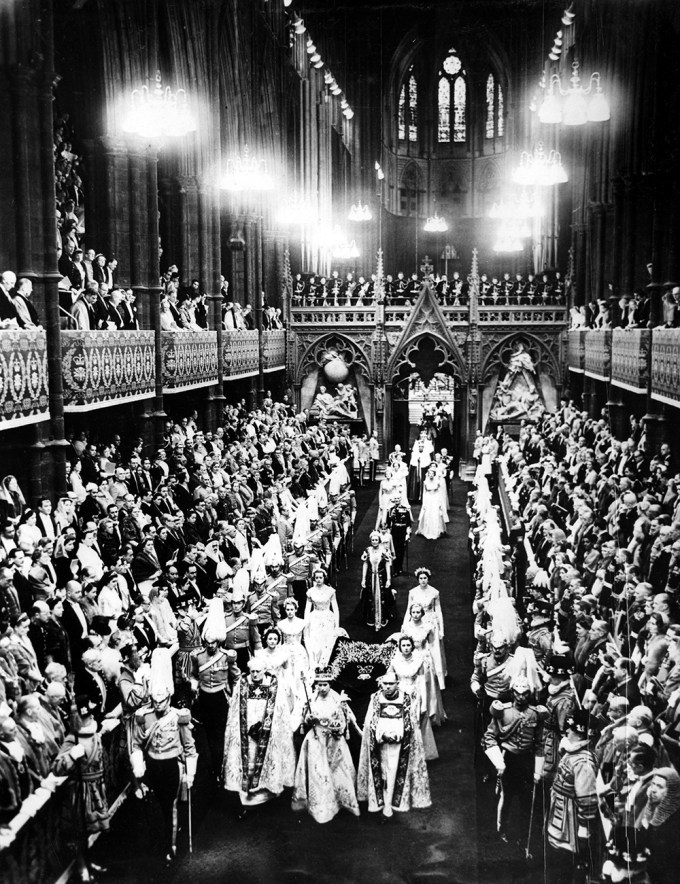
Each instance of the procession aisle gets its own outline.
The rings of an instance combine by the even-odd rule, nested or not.
[[[186,830],[180,834],[180,859],[172,870],[164,871],[147,857],[156,829],[154,813],[147,817],[134,799],[125,803],[102,857],[111,870],[110,881],[227,881],[239,884],[316,881],[320,884],[348,884],[352,882],[398,882],[443,881],[470,884],[525,880],[526,867],[508,860],[493,834],[493,790],[480,783],[473,766],[473,706],[470,698],[469,681],[472,654],[469,568],[465,503],[467,485],[455,482],[448,536],[432,542],[414,535],[409,553],[409,570],[424,564],[432,570],[431,582],[441,593],[446,633],[445,642],[449,674],[444,700],[448,721],[434,732],[440,755],[429,767],[433,803],[431,809],[396,815],[387,825],[380,825],[378,815],[363,813],[359,819],[342,812],[330,824],[318,825],[308,815],[291,812],[289,794],[253,810],[244,823],[237,820],[238,796],[210,789],[198,778],[194,803],[194,857],[186,854]],[[339,573],[338,592],[342,624],[357,605],[362,565],[360,557],[377,517],[377,493],[375,488],[357,489],[358,515],[354,548],[347,571]],[[404,575],[396,579],[398,610],[404,611],[408,591],[416,582],[413,576]],[[348,627],[352,638],[375,642],[373,630],[352,624]],[[477,807],[479,788],[483,806]]]

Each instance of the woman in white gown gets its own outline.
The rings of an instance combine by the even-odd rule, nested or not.
[[[317,823],[328,823],[342,808],[359,817],[359,808],[355,789],[356,773],[347,742],[348,713],[343,696],[330,689],[332,674],[329,669],[317,669],[314,684],[314,692],[304,713],[303,723],[307,730],[301,749],[295,777],[295,784],[291,806],[294,811],[307,810]]]
[[[409,636],[414,642],[414,656],[421,657],[424,663],[424,677],[427,697],[426,706],[433,725],[439,727],[446,719],[441,692],[431,649],[434,639],[434,634],[432,625],[424,620],[424,611],[422,605],[418,603],[414,603],[409,610],[411,620],[405,619],[401,635]]]
[[[445,523],[449,523],[448,506],[448,493],[446,483],[446,477],[447,465],[443,460],[441,454],[437,453],[435,456],[435,460],[433,466],[435,466],[437,476],[440,480],[440,491],[443,516]]]
[[[425,663],[423,657],[414,653],[414,641],[409,635],[401,634],[398,638],[398,648],[390,664],[397,676],[400,688],[411,696],[415,710],[415,714],[419,721],[426,761],[434,760],[439,757],[432,729],[432,725],[427,706],[428,701],[425,668]]]
[[[265,663],[265,672],[275,677],[278,681],[279,689],[284,691],[288,699],[289,709],[292,713],[295,707],[295,699],[289,654],[283,643],[283,635],[278,627],[271,627],[264,632],[264,646],[254,654]]]
[[[303,643],[303,634],[305,627],[305,621],[297,616],[298,602],[292,597],[286,600],[283,606],[285,617],[277,624],[283,639],[283,645],[288,654],[289,662],[289,672],[293,685],[297,709],[301,709],[304,701],[304,689],[303,680],[309,672],[309,658]],[[294,714],[294,721],[300,721],[299,716]]]
[[[305,611],[305,619],[304,641],[310,661],[310,666],[315,668],[327,665],[337,634],[339,623],[339,613],[335,590],[331,587],[325,584],[325,572],[320,568],[313,571],[313,583],[307,593],[307,601]]]
[[[407,631],[408,625],[412,618],[412,605],[421,604],[423,611],[423,621],[432,629],[432,639],[430,645],[430,649],[439,685],[442,691],[445,687],[445,677],[447,673],[443,643],[444,629],[439,590],[429,585],[430,570],[422,567],[415,570],[415,575],[418,579],[418,585],[409,591],[406,614],[402,631]]]
[[[416,533],[423,536],[427,539],[437,539],[446,533],[446,522],[444,516],[444,507],[442,501],[442,485],[446,494],[444,480],[438,476],[436,468],[433,466],[429,468],[423,483],[422,505]]]

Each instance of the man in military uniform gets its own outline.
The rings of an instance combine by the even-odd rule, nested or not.
[[[589,745],[589,719],[587,710],[575,709],[566,720],[566,739],[563,743],[563,752],[551,790],[549,811],[547,817],[546,831],[548,842],[547,859],[547,880],[553,882],[583,882],[590,880],[589,869],[592,851],[589,847],[589,840],[598,824],[598,799],[596,791],[597,761]]]
[[[543,780],[549,784],[553,783],[559,762],[559,749],[561,740],[566,731],[566,723],[576,706],[575,690],[572,683],[573,665],[569,657],[562,654],[553,654],[544,668],[550,679],[546,703],[548,714],[544,729],[543,738],[544,761]]]
[[[278,610],[278,620],[283,619],[284,615],[283,606],[287,598],[291,596],[292,592],[288,581],[286,575],[281,572],[281,566],[277,563],[270,566],[266,582],[266,591],[275,599]]]
[[[308,543],[311,547],[311,552],[316,558],[326,572],[329,572],[332,558],[332,551],[330,542],[328,532],[319,527],[318,519],[310,519],[310,533],[308,537]]]
[[[236,651],[236,661],[241,672],[247,671],[248,660],[258,650],[262,649],[262,643],[256,620],[256,614],[251,614],[245,611],[247,597],[245,593],[235,589],[232,598],[232,612],[225,615],[226,638],[224,642],[225,649]]]
[[[288,559],[288,569],[287,578],[289,582],[292,595],[297,601],[299,610],[303,610],[306,603],[306,594],[311,580],[312,560],[311,556],[305,549],[305,543],[299,539],[294,541],[293,546],[293,552]]]
[[[255,621],[261,637],[263,637],[265,632],[277,623],[280,618],[280,613],[278,599],[278,594],[276,590],[271,591],[267,590],[267,575],[263,561],[260,567],[252,574],[250,591],[247,598],[246,611],[256,617]]]
[[[163,820],[162,835],[162,846],[167,862],[172,861],[176,856],[177,804],[181,783],[183,777],[189,790],[192,786],[196,771],[198,757],[191,729],[191,712],[186,709],[180,710],[170,707],[171,689],[168,678],[156,677],[152,660],[151,703],[136,711],[132,737],[132,752],[130,757],[133,774],[138,780],[144,779],[158,800]],[[158,649],[154,654],[167,653],[166,649]]]
[[[553,605],[549,598],[538,598],[529,603],[530,625],[527,634],[528,646],[534,653],[538,665],[540,669],[548,658],[552,649],[553,639],[550,627]]]
[[[521,843],[525,840],[528,829],[532,790],[532,780],[535,784],[541,778],[544,764],[543,749],[543,725],[548,713],[545,707],[531,705],[531,686],[523,675],[512,681],[513,702],[509,703],[494,701],[491,705],[491,719],[484,736],[485,753],[497,770],[499,798],[497,813],[497,830],[504,841],[508,842],[508,823],[512,805],[515,800],[519,807],[515,807],[512,818],[519,826],[516,836]]]
[[[479,656],[476,660],[471,682],[471,688],[487,713],[493,701],[506,702],[511,696],[511,674],[513,659],[508,642],[503,636],[492,634],[490,640],[490,652]]]
[[[204,727],[210,755],[210,767],[215,777],[219,778],[221,772],[224,735],[228,713],[229,701],[234,685],[240,677],[240,672],[236,663],[236,653],[232,650],[225,650],[219,646],[226,640],[225,620],[221,598],[211,600],[209,610],[203,628],[204,647],[193,651],[191,655],[191,690],[197,697],[196,705],[198,716]]]
[[[394,545],[395,557],[393,565],[392,576],[396,576],[403,573],[403,563],[406,546],[410,539],[411,534],[412,518],[410,509],[401,502],[401,494],[393,495],[391,508],[388,512],[386,520],[386,526],[390,531]]]

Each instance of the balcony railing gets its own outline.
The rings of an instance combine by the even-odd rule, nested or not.
[[[518,324],[538,324],[563,325],[566,321],[566,308],[562,306],[541,305],[537,306],[517,305],[513,306],[479,306],[479,323]],[[377,306],[295,307],[291,310],[292,323],[297,324],[355,325],[375,324],[377,315]],[[442,311],[449,325],[461,325],[468,322],[469,311],[467,306],[442,305]],[[413,306],[387,306],[385,310],[385,324],[390,325],[402,325],[407,322]]]
[[[516,306],[479,306],[479,323],[495,323],[504,325],[535,324],[564,325],[566,321],[566,306],[540,306],[520,305]]]
[[[238,330],[223,331],[223,342],[224,378],[245,377],[257,374],[259,370],[259,334],[257,330]]]
[[[651,395],[654,399],[676,407],[680,405],[680,329],[654,328],[652,335],[651,358]]]
[[[649,358],[652,332],[648,329],[614,329],[612,335],[611,366],[611,382],[618,386],[636,393],[646,393],[649,381]]]
[[[47,366],[46,333],[41,330],[8,330],[0,330],[0,429],[8,429],[49,419],[48,378]]]
[[[136,401],[153,396],[155,391],[155,356],[153,331],[79,331],[61,331],[62,351],[62,366],[64,382],[64,411],[69,412],[88,411],[114,404]]]
[[[610,381],[612,330],[588,330],[585,337],[585,375],[606,382]]]
[[[263,371],[270,372],[285,368],[285,330],[281,329],[263,330]]]
[[[583,373],[585,369],[585,337],[587,332],[584,328],[577,330],[570,330],[568,334],[568,368],[574,372]]]
[[[216,384],[218,380],[217,331],[171,331],[162,333],[163,375],[163,393],[169,393]]]

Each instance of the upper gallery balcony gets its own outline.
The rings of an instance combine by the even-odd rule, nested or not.
[[[574,372],[582,372],[588,377],[640,394],[650,394],[652,398],[670,405],[680,406],[680,329],[657,327],[653,329],[574,330],[569,332],[569,369]]]
[[[49,419],[49,406],[46,334],[44,330],[18,329],[4,329],[0,334],[0,429],[8,429]]]

